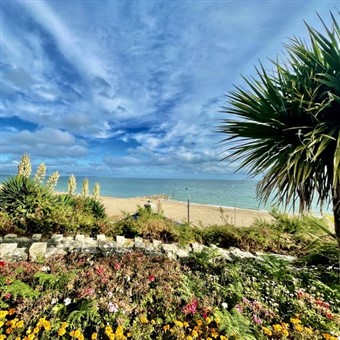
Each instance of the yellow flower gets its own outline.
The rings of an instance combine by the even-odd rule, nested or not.
[[[266,327],[262,327],[262,330],[265,335],[271,336],[272,335],[272,331]]]
[[[152,326],[153,325],[157,324],[156,323],[156,322],[153,318],[151,321]]]
[[[312,329],[308,327],[304,327],[304,330],[307,334],[312,335],[313,334],[313,330]]]
[[[15,314],[15,308],[10,308],[9,311],[9,315],[11,315]]]
[[[58,331],[58,336],[62,336],[66,333],[66,329],[64,328],[60,328]]]
[[[23,328],[24,324],[23,320],[21,320],[16,323],[16,328]]]
[[[174,322],[176,326],[177,326],[181,328],[183,328],[183,323],[181,321],[175,320]]]
[[[220,335],[220,340],[228,340],[228,338],[226,336]]]
[[[97,338],[97,333],[93,333],[91,336],[91,340],[96,340]]]
[[[185,321],[184,323],[183,321],[183,325],[185,328],[189,327],[189,323]]]
[[[40,327],[35,327],[33,330],[33,334],[35,334],[39,333],[40,329]]]
[[[214,329],[216,328],[212,328],[211,331],[211,335],[213,338],[217,338],[218,336],[218,332]]]
[[[194,339],[190,336],[188,336],[187,335],[186,340],[192,340]]]
[[[35,339],[35,335],[33,334],[29,334],[28,336],[28,340],[32,340]]]
[[[282,333],[284,336],[288,336],[289,334],[289,333],[285,328],[284,330],[283,328]]]
[[[0,318],[4,318],[8,315],[8,311],[2,310],[0,312]]]
[[[6,339],[6,335],[0,334],[0,340],[2,340]]]
[[[192,330],[191,336],[192,334],[193,338],[197,338],[198,336],[198,334],[196,330]]]
[[[170,329],[170,325],[168,324],[164,326],[163,325],[163,330],[166,331]]]
[[[139,316],[139,319],[141,323],[145,323],[145,324],[149,322],[149,320],[148,320],[146,315],[144,314],[143,314]]]
[[[197,323],[198,326],[201,326],[203,324],[202,320],[198,320]]]
[[[4,324],[4,322],[2,321],[0,321],[0,326],[1,328]]]
[[[277,324],[273,325],[273,328],[275,332],[281,332],[282,330],[282,326],[280,324]]]
[[[302,323],[300,322],[302,321],[296,318],[290,318],[290,322],[295,325],[296,324]]]
[[[16,340],[21,340],[21,338],[19,336],[14,339]]]
[[[13,329],[10,327],[6,329],[6,333],[8,334],[12,333]]]
[[[298,332],[302,332],[304,329],[304,327],[299,324],[295,324],[294,327]]]

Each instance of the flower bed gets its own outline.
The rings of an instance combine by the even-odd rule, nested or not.
[[[340,297],[338,291],[317,280],[318,272],[295,268],[279,259],[268,259],[264,261],[244,260],[228,263],[218,257],[209,249],[180,261],[168,259],[164,256],[153,256],[134,251],[123,255],[118,254],[107,257],[78,254],[70,254],[63,258],[47,260],[41,263],[0,261],[0,339],[184,339],[337,339],[340,322]]]

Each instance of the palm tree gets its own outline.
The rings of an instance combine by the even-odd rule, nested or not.
[[[300,211],[309,210],[315,195],[321,208],[325,204],[332,204],[336,237],[340,248],[340,29],[335,17],[331,12],[332,24],[330,30],[319,16],[326,32],[322,34],[306,24],[310,40],[309,44],[294,36],[285,46],[287,52],[286,61],[272,61],[273,72],[266,71],[262,64],[256,69],[257,77],[243,78],[247,88],[235,87],[228,95],[228,106],[222,110],[230,116],[222,121],[219,131],[227,135],[223,142],[227,147],[227,155],[224,159],[239,163],[239,169],[246,169],[251,176],[263,176],[257,187],[258,198],[265,203],[275,191],[275,202],[286,205],[299,203]]]

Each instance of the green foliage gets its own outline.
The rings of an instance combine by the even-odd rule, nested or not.
[[[34,274],[33,278],[37,280],[42,289],[47,290],[66,290],[67,288],[67,284],[73,280],[76,276],[76,272],[70,272],[54,274],[47,273],[41,272],[36,272],[38,273]]]
[[[31,299],[35,298],[39,296],[39,293],[32,288],[27,284],[19,280],[15,280],[9,284],[1,285],[0,288],[1,296],[5,296],[5,295],[9,294],[13,300],[15,300],[19,297],[30,299]]]
[[[293,206],[299,200],[300,211],[309,210],[314,197],[317,196],[319,204],[333,203],[335,229],[340,247],[340,117],[338,113],[340,109],[340,89],[339,85],[340,71],[340,28],[335,18],[331,13],[332,23],[330,29],[321,21],[325,29],[324,35],[307,25],[310,42],[294,37],[285,45],[288,59],[282,62],[273,61],[274,70],[270,75],[261,64],[257,70],[257,78],[244,78],[248,89],[237,87],[229,95],[229,105],[224,111],[232,117],[225,120],[219,131],[227,135],[224,142],[228,143],[228,159],[240,164],[239,169],[246,168],[251,176],[264,175],[258,186],[258,196],[265,202],[275,193],[275,202]]]
[[[0,189],[0,209],[11,217],[13,222],[17,227],[22,228],[24,232],[29,233],[44,231],[49,228],[49,220],[47,218],[52,210],[56,200],[54,198],[51,192],[43,186],[37,183],[32,179],[28,177],[18,175],[10,178],[4,183]]]
[[[111,230],[111,235],[123,235],[127,237],[131,237],[140,236],[146,239],[158,239],[167,243],[174,242],[178,242],[181,244],[186,244],[197,240],[199,236],[193,227],[185,225],[180,225],[170,220],[165,218],[161,215],[154,213],[149,209],[139,207],[137,212],[135,215],[129,216],[115,223]]]

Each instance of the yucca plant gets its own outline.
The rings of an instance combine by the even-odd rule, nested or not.
[[[48,217],[56,201],[50,190],[34,181],[34,179],[20,175],[9,178],[6,182],[5,181],[0,189],[0,211],[7,213],[12,219],[14,224],[22,229],[23,232],[39,232],[33,228],[48,224]]]
[[[331,12],[332,27],[328,28],[322,21],[326,32],[324,35],[307,25],[310,40],[309,44],[298,38],[292,38],[285,46],[288,55],[286,62],[272,61],[275,72],[268,73],[261,64],[256,70],[258,78],[244,78],[248,89],[237,87],[228,94],[229,106],[224,108],[224,112],[231,116],[224,120],[219,130],[228,136],[222,141],[228,146],[228,155],[225,159],[240,163],[239,168],[248,170],[250,176],[263,176],[257,187],[258,197],[263,201],[267,201],[274,192],[276,202],[294,206],[298,200],[300,211],[309,210],[315,195],[321,207],[329,202],[333,207],[335,232],[340,248],[340,29],[335,17]]]

